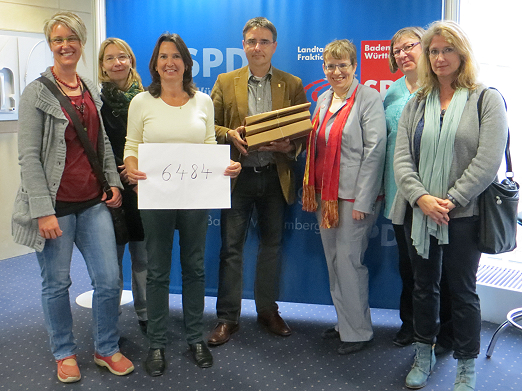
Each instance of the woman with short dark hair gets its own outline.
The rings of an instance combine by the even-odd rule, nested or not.
[[[381,97],[377,91],[359,83],[355,76],[357,65],[357,54],[355,45],[347,39],[332,41],[325,47],[323,69],[331,88],[318,98],[313,118],[314,128],[308,139],[307,150],[307,159],[303,184],[303,210],[315,212],[320,225],[320,232],[329,273],[330,291],[337,314],[337,324],[323,332],[323,338],[337,339],[341,342],[336,351],[340,354],[350,354],[364,349],[374,339],[368,298],[369,290],[368,270],[364,262],[364,254],[368,245],[371,231],[379,214],[382,197],[382,183],[386,145],[386,127]]]

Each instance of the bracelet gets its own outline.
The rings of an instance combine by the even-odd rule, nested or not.
[[[459,207],[461,206],[457,200],[452,196],[448,193],[446,196],[448,200],[452,202],[455,206],[455,207]]]

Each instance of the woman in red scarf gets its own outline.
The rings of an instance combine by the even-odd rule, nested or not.
[[[313,117],[314,131],[308,136],[307,159],[303,187],[303,210],[315,211],[320,222],[320,231],[329,272],[331,296],[337,312],[338,324],[323,333],[323,338],[338,338],[342,341],[338,349],[338,354],[349,354],[363,349],[373,338],[368,296],[368,271],[363,262],[370,234],[379,212],[381,201],[384,161],[386,149],[386,127],[381,95],[375,90],[360,84],[354,77],[357,67],[357,54],[354,44],[347,39],[330,42],[325,48],[323,70],[331,88],[319,97]]]

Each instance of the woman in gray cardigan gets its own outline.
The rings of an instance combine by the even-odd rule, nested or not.
[[[133,364],[120,353],[118,328],[119,274],[113,225],[108,207],[118,207],[121,203],[120,182],[110,144],[100,120],[101,101],[94,83],[77,76],[76,67],[82,53],[87,34],[85,25],[77,15],[69,12],[59,12],[46,22],[44,31],[55,63],[41,75],[52,81],[70,101],[99,157],[104,173],[114,196],[109,199],[94,174],[71,119],[52,92],[39,79],[26,86],[20,101],[19,140],[19,160],[21,168],[21,184],[15,202],[12,226],[15,242],[35,248],[42,275],[42,304],[52,352],[57,363],[57,377],[62,382],[77,382],[81,377],[76,358],[76,344],[72,330],[72,316],[69,298],[71,256],[75,244],[83,255],[94,289],[92,301],[94,352],[94,363],[106,367],[115,375],[124,375],[134,370]]]
[[[451,298],[454,340],[454,358],[459,359],[454,391],[474,390],[475,382],[474,361],[480,351],[480,306],[476,288],[476,275],[481,254],[477,247],[478,213],[477,198],[494,179],[501,162],[507,138],[507,122],[503,99],[497,91],[491,89],[485,92],[481,114],[477,110],[477,101],[484,87],[476,84],[476,66],[467,37],[455,22],[434,22],[422,39],[423,53],[419,62],[419,76],[420,88],[417,98],[411,99],[406,106],[400,119],[394,158],[395,177],[399,191],[396,197],[392,218],[394,224],[404,223],[414,275],[413,308],[415,351],[414,365],[406,378],[406,387],[414,389],[424,387],[435,363],[433,345],[440,327],[439,308],[441,269],[446,272]],[[482,122],[479,128],[479,114]]]

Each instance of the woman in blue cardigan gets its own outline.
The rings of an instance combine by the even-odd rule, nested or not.
[[[404,75],[392,84],[388,90],[384,102],[387,131],[387,145],[384,182],[385,192],[384,217],[391,219],[392,207],[397,190],[397,186],[394,179],[393,162],[399,120],[407,102],[415,96],[418,89],[418,64],[422,51],[420,42],[425,30],[420,27],[405,27],[396,32],[391,41],[389,55],[389,65],[391,72],[396,73],[399,69]],[[404,231],[404,226],[400,224],[393,224],[398,251],[398,265],[402,283],[399,312],[402,323],[401,327],[393,339],[393,343],[400,347],[409,346],[413,341],[413,306],[412,302],[413,286],[413,273]],[[451,307],[445,275],[444,271],[441,280],[441,307],[440,311],[441,329],[437,337],[436,354],[448,352],[452,349],[452,339]]]

